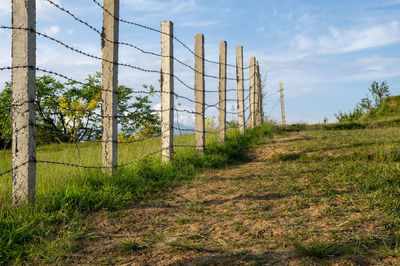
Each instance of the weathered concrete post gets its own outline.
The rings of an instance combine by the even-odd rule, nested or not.
[[[281,108],[282,124],[282,125],[286,125],[285,112],[284,101],[283,84],[284,83],[280,83],[280,94]]]
[[[33,202],[35,197],[36,175],[36,141],[35,118],[35,110],[34,101],[36,93],[35,75],[36,59],[36,36],[34,32],[22,29],[13,29],[12,36],[12,67],[27,66],[30,67],[12,68],[12,128],[13,132],[12,139],[12,196],[13,204],[18,205],[28,202]],[[36,0],[12,0],[12,26],[32,29],[36,30]]]
[[[251,57],[250,60],[249,79],[249,127],[252,128],[255,126],[255,60],[256,62],[255,57]]]
[[[256,70],[255,79],[255,97],[256,115],[256,125],[261,125],[262,121],[262,112],[261,107],[262,109],[261,100],[261,83],[259,69],[259,63],[260,62],[256,61],[256,67],[255,72]]]
[[[103,130],[102,141],[102,158],[103,166],[108,168],[103,171],[111,174],[117,168],[117,149],[118,133],[117,122],[118,80],[118,46],[117,42],[119,41],[119,21],[115,18],[119,18],[119,0],[104,0],[103,23],[103,28],[101,44],[103,61],[102,62],[102,85],[103,89],[102,96],[102,123]],[[113,41],[114,42],[107,41],[106,39]]]
[[[174,71],[173,56],[173,23],[170,21],[162,21],[161,26],[161,52],[162,56],[161,63],[161,111],[162,131],[162,135],[161,139],[162,143],[162,161],[167,162],[171,160],[173,156],[174,116],[173,118],[174,110],[174,79],[173,75]]]
[[[200,154],[204,153],[205,147],[205,91],[204,68],[204,34],[197,34],[195,37],[195,99],[195,131],[196,129],[195,135],[196,151]]]
[[[243,79],[244,81],[243,60],[243,47],[241,46],[236,46],[236,63],[237,85],[237,101],[238,121],[239,131],[241,134],[245,134],[245,122],[244,103],[244,84]]]
[[[260,124],[263,124],[264,117],[263,104],[263,93],[262,78],[261,74],[258,68],[258,72],[259,90],[259,101],[260,107],[259,105],[260,115]]]
[[[221,142],[225,142],[226,138],[226,74],[227,52],[227,42],[225,41],[221,41],[220,44],[219,70],[219,128],[218,141]]]

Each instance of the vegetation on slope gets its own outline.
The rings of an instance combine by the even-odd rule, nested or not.
[[[349,113],[339,111],[339,113],[335,115],[339,123],[344,123],[360,121],[371,121],[377,118],[390,118],[394,116],[400,116],[397,99],[396,97],[390,97],[389,85],[384,80],[380,85],[378,82],[374,81],[369,89],[370,94],[363,98],[361,100],[354,108],[353,110],[348,112]]]
[[[77,170],[66,171],[66,166],[55,168],[51,165],[38,165],[44,168],[38,173],[51,173],[45,178],[38,178],[39,189],[35,204],[19,208],[12,208],[9,197],[0,200],[0,264],[20,263],[24,261],[39,263],[54,262],[68,252],[76,248],[76,242],[83,234],[85,227],[85,218],[89,213],[100,210],[115,211],[135,202],[155,198],[167,189],[175,186],[185,180],[193,179],[198,172],[208,168],[219,168],[245,159],[245,152],[261,138],[272,134],[272,127],[264,126],[253,130],[249,130],[246,135],[241,135],[236,132],[230,132],[226,143],[209,146],[203,156],[198,156],[193,149],[179,150],[172,163],[160,164],[160,157],[148,157],[139,159],[132,166],[120,169],[111,177],[103,174],[99,171]],[[42,147],[42,156],[59,156],[65,152],[72,144],[54,144]],[[11,184],[8,176],[3,176],[0,180],[5,195],[10,195]],[[150,146],[158,145],[160,140],[149,143],[136,144],[136,150],[144,151]],[[81,144],[86,146],[88,155],[93,154],[96,147],[90,150],[90,144]],[[189,143],[193,144],[194,136],[185,135],[181,138],[190,138]],[[0,171],[7,168],[3,159],[0,163]]]
[[[398,127],[376,127],[371,129],[329,130],[318,129],[289,132],[279,127],[280,135],[270,139],[264,139],[262,144],[250,152],[251,160],[242,164],[204,173],[194,182],[166,192],[165,196],[142,206],[138,205],[113,214],[101,213],[91,220],[79,251],[61,263],[91,265],[111,264],[150,265],[267,265],[272,263],[278,265],[400,265],[400,142],[400,131]]]
[[[380,106],[379,109],[374,109],[364,115],[360,120],[362,121],[366,121],[379,120],[391,118],[399,118],[400,114],[400,96],[388,96],[390,97],[383,98]]]

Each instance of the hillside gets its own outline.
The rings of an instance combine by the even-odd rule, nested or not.
[[[90,217],[86,234],[80,241],[78,250],[64,263],[93,264],[178,265],[270,265],[354,265],[385,264],[395,265],[400,263],[399,234],[400,204],[398,192],[400,188],[399,147],[400,131],[395,126],[386,128],[333,130],[309,129],[288,133],[283,129],[273,138],[265,138],[259,146],[248,153],[248,161],[219,170],[208,171],[195,179],[152,200],[132,205],[121,211],[96,213]]]
[[[66,172],[64,167],[42,169],[57,178],[42,176],[37,207],[16,210],[3,203],[0,215],[0,264],[73,264],[96,265],[100,264],[173,265],[211,264],[240,265],[244,264],[309,265],[331,264],[335,265],[400,264],[400,194],[400,129],[385,123],[366,124],[359,123],[316,125],[294,125],[286,127],[273,127],[269,125],[249,131],[247,135],[232,134],[225,145],[211,146],[205,156],[199,157],[191,152],[180,150],[172,164],[162,165],[155,159],[147,158],[111,177],[88,171]],[[40,147],[40,156],[59,156],[67,151],[77,153],[75,145],[53,145]],[[130,152],[159,145],[159,139],[152,143],[144,143],[130,146]],[[82,158],[99,148],[86,143],[79,148]],[[10,179],[3,179],[2,197],[6,199],[10,192],[5,188]],[[181,140],[190,143],[192,136],[184,135]]]
[[[400,96],[391,96],[383,99],[381,107],[377,110],[373,110],[369,112],[360,119],[360,121],[365,121],[384,120],[388,120],[396,118],[400,118]]]

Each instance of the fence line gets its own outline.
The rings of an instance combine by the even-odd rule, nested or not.
[[[83,20],[75,15],[69,10],[57,4],[51,0],[45,0],[60,10],[66,13],[72,17],[77,21],[90,29],[95,32],[102,38],[106,41],[112,43],[120,45],[124,45],[130,47],[131,47],[145,54],[147,54],[159,57],[168,57],[168,56],[153,52],[144,50],[137,46],[133,44],[125,42],[119,42],[121,41],[116,42],[105,37],[105,35],[99,30],[95,27],[91,25],[86,21]],[[174,60],[180,64],[192,70],[193,71],[197,71],[196,69],[180,60],[175,57],[173,57],[173,61]],[[213,78],[215,79],[219,79],[219,76],[217,76],[205,74],[205,77]],[[174,36],[167,33],[159,32],[163,35],[171,36],[173,38]],[[235,78],[225,78],[228,80],[238,80]],[[206,59],[204,60],[208,61],[213,62],[211,61]],[[110,15],[114,17],[111,13]],[[249,79],[244,79],[245,81]],[[103,10],[107,10],[105,9],[103,8]],[[135,23],[138,25],[140,24]],[[108,10],[107,13],[109,13]]]
[[[182,41],[175,36],[172,35],[172,38],[175,40],[193,55],[197,58],[204,59],[204,61],[210,63],[218,65],[220,65],[220,63],[219,62],[200,57],[191,49]],[[139,27],[156,32],[162,34],[168,35],[168,33],[164,33],[161,31],[157,29],[147,26],[134,22],[125,20],[118,17],[114,17],[121,22],[135,26]],[[110,14],[110,12],[96,0],[92,0],[95,4],[106,12]],[[230,64],[226,64],[226,66],[232,67],[236,68],[238,66]],[[242,68],[244,70],[248,69],[251,67],[249,66]]]
[[[21,62],[13,57],[12,66],[0,66],[0,71],[12,70],[12,85],[13,102],[6,106],[0,106],[0,110],[5,109],[11,113],[13,122],[11,133],[0,138],[12,138],[12,168],[0,173],[0,177],[12,173],[13,183],[13,202],[17,205],[28,201],[33,202],[35,194],[36,163],[48,164],[89,169],[101,169],[110,174],[116,169],[136,163],[137,159],[129,162],[118,164],[117,153],[118,145],[137,143],[157,138],[161,140],[161,148],[141,156],[148,156],[161,153],[162,161],[172,160],[175,153],[174,148],[193,148],[199,153],[204,153],[205,148],[215,143],[206,144],[206,134],[217,135],[218,142],[225,142],[227,129],[233,129],[245,134],[246,125],[252,128],[262,123],[263,110],[260,72],[257,60],[252,56],[249,66],[243,67],[243,46],[236,46],[236,65],[227,63],[227,44],[224,40],[220,44],[220,62],[204,58],[204,34],[195,35],[194,51],[174,35],[172,21],[161,22],[161,30],[134,22],[119,18],[119,0],[104,0],[104,6],[95,0],[91,0],[103,10],[103,30],[101,31],[62,6],[51,0],[46,1],[71,17],[76,21],[98,34],[101,38],[102,57],[91,54],[35,29],[36,13],[34,1],[12,0],[14,6],[22,7],[13,9],[13,26],[0,25],[0,29],[13,30],[13,40],[12,52],[24,55]],[[35,131],[44,126],[35,121],[35,106],[41,106],[35,98],[35,81],[36,71],[64,79],[73,85],[77,84],[97,90],[102,93],[102,98],[97,100],[102,113],[97,110],[82,110],[68,106],[56,105],[58,111],[46,113],[50,116],[62,115],[62,111],[77,112],[102,120],[102,139],[85,139],[84,143],[102,143],[102,165],[89,165],[36,159]],[[161,132],[133,140],[118,140],[117,119],[130,119],[129,114],[118,114],[117,99],[121,92],[118,91],[118,66],[149,73],[161,74],[161,90],[134,90],[129,93],[151,95],[160,94],[161,109],[149,109],[150,113],[161,115]],[[100,61],[102,65],[102,84],[101,88],[88,82],[77,80],[61,73],[36,66],[36,36],[42,37],[80,55]],[[161,53],[147,51],[131,43],[119,41],[119,22],[159,33],[161,38]],[[133,48],[144,54],[161,57],[161,70],[148,69],[138,66],[118,61],[118,46],[125,46]],[[174,41],[181,45],[194,56],[194,67],[182,61],[174,56]],[[189,85],[181,78],[174,74],[174,62],[178,63],[194,74],[194,86]],[[205,126],[205,111],[215,108],[219,113],[217,130],[207,130]],[[194,134],[195,145],[174,144],[174,130]],[[179,121],[180,112],[195,116],[195,129],[181,128]],[[194,110],[175,108],[174,98],[184,100],[194,104]],[[174,79],[184,88],[193,91],[193,98],[177,94]],[[219,75],[205,74],[205,63],[215,64],[219,66]],[[205,78],[218,79],[219,85],[217,90],[206,90]],[[205,93],[218,93],[219,97],[215,104],[206,103]],[[227,126],[226,114],[237,115],[238,126]],[[227,67],[234,67],[236,71],[236,78],[227,77]],[[227,111],[227,103],[237,103],[236,111]],[[225,96],[229,91],[236,92],[236,99],[230,99]],[[236,81],[236,88],[227,88],[227,81]],[[75,130],[89,130],[89,127],[79,126]],[[249,77],[245,79],[243,71],[249,69]],[[244,81],[249,81],[249,87],[245,88]],[[141,111],[136,111],[132,113],[139,116]],[[17,88],[22,88],[26,93],[21,93]],[[21,153],[21,147],[26,147]],[[174,113],[177,117],[175,124]],[[245,117],[247,111],[250,116]],[[244,92],[248,92],[245,98]]]

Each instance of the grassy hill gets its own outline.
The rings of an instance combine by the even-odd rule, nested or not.
[[[160,137],[141,142],[118,145],[119,165],[134,161],[134,163],[120,169],[112,176],[104,175],[100,169],[89,169],[42,163],[37,163],[37,177],[36,200],[35,204],[16,208],[11,205],[11,178],[9,174],[0,176],[0,265],[7,264],[20,264],[27,261],[34,264],[51,263],[65,256],[65,252],[77,249],[77,241],[84,235],[87,215],[94,212],[102,212],[111,213],[122,209],[134,203],[158,198],[164,191],[180,184],[184,181],[191,180],[200,172],[206,169],[223,167],[237,162],[243,159],[246,151],[262,138],[272,134],[272,127],[268,125],[248,131],[246,135],[240,135],[235,129],[227,132],[227,142],[220,144],[216,144],[216,134],[206,134],[207,144],[214,144],[209,146],[203,156],[198,156],[193,148],[175,148],[175,159],[170,163],[162,164],[160,153],[148,157],[143,155],[160,150]],[[38,146],[37,161],[52,161],[91,166],[101,166],[101,143],[82,143],[77,145],[73,144],[57,144]],[[2,150],[0,154],[0,173],[11,168],[11,150]],[[194,134],[174,136],[176,146],[194,145]]]
[[[365,122],[380,120],[380,121],[385,120],[390,120],[398,118],[400,118],[400,96],[392,96],[383,99],[381,107],[377,110],[374,109],[368,112],[362,117],[361,117],[360,121],[367,121]]]
[[[270,257],[280,254],[288,260],[299,259],[298,264],[315,264],[336,263],[340,265],[391,263],[398,266],[400,255],[400,163],[400,121],[392,111],[385,111],[394,115],[350,123],[318,125],[293,125],[282,127],[267,125],[250,131],[244,136],[231,131],[228,141],[224,144],[209,146],[204,156],[197,156],[193,149],[178,149],[175,161],[162,165],[158,156],[138,158],[139,152],[157,150],[160,144],[159,139],[139,144],[129,144],[119,150],[121,163],[137,158],[137,163],[119,171],[110,178],[97,171],[42,164],[38,164],[38,191],[36,205],[13,209],[10,200],[11,179],[9,175],[0,177],[0,264],[72,264],[71,259],[87,245],[90,252],[107,248],[107,252],[101,255],[93,254],[94,261],[86,261],[87,253],[80,254],[79,264],[104,264],[131,263],[138,259],[149,262],[163,258],[201,257],[210,258],[218,254],[216,263],[234,264],[238,260],[254,264],[278,260]],[[145,214],[142,225],[126,213],[138,213],[133,204],[156,204],[164,197],[177,197],[176,204],[180,197],[168,191],[181,184],[195,185],[200,193],[192,193],[183,186],[182,193],[202,202],[182,206],[179,218],[169,206],[164,214],[172,217],[150,222]],[[74,144],[40,146],[37,158],[91,165],[100,162],[100,146],[96,144],[80,144],[78,151]],[[91,232],[100,226],[92,221],[93,217],[100,217],[99,224],[109,223],[128,226],[123,236],[130,235],[133,239],[121,238],[121,231],[117,230],[114,235]],[[0,154],[0,172],[10,167],[9,150]],[[218,177],[211,171],[208,179],[203,179],[198,173],[221,167],[226,177]],[[194,135],[175,136],[178,144],[194,144]],[[113,237],[113,246],[89,247]],[[260,154],[247,156],[249,148],[256,148]],[[394,104],[388,100],[384,105],[393,109]],[[224,229],[217,233],[210,231],[219,227]],[[193,229],[203,227],[199,233]],[[234,212],[241,213],[239,220]],[[209,136],[208,141],[215,141]],[[238,239],[229,240],[233,236]]]

